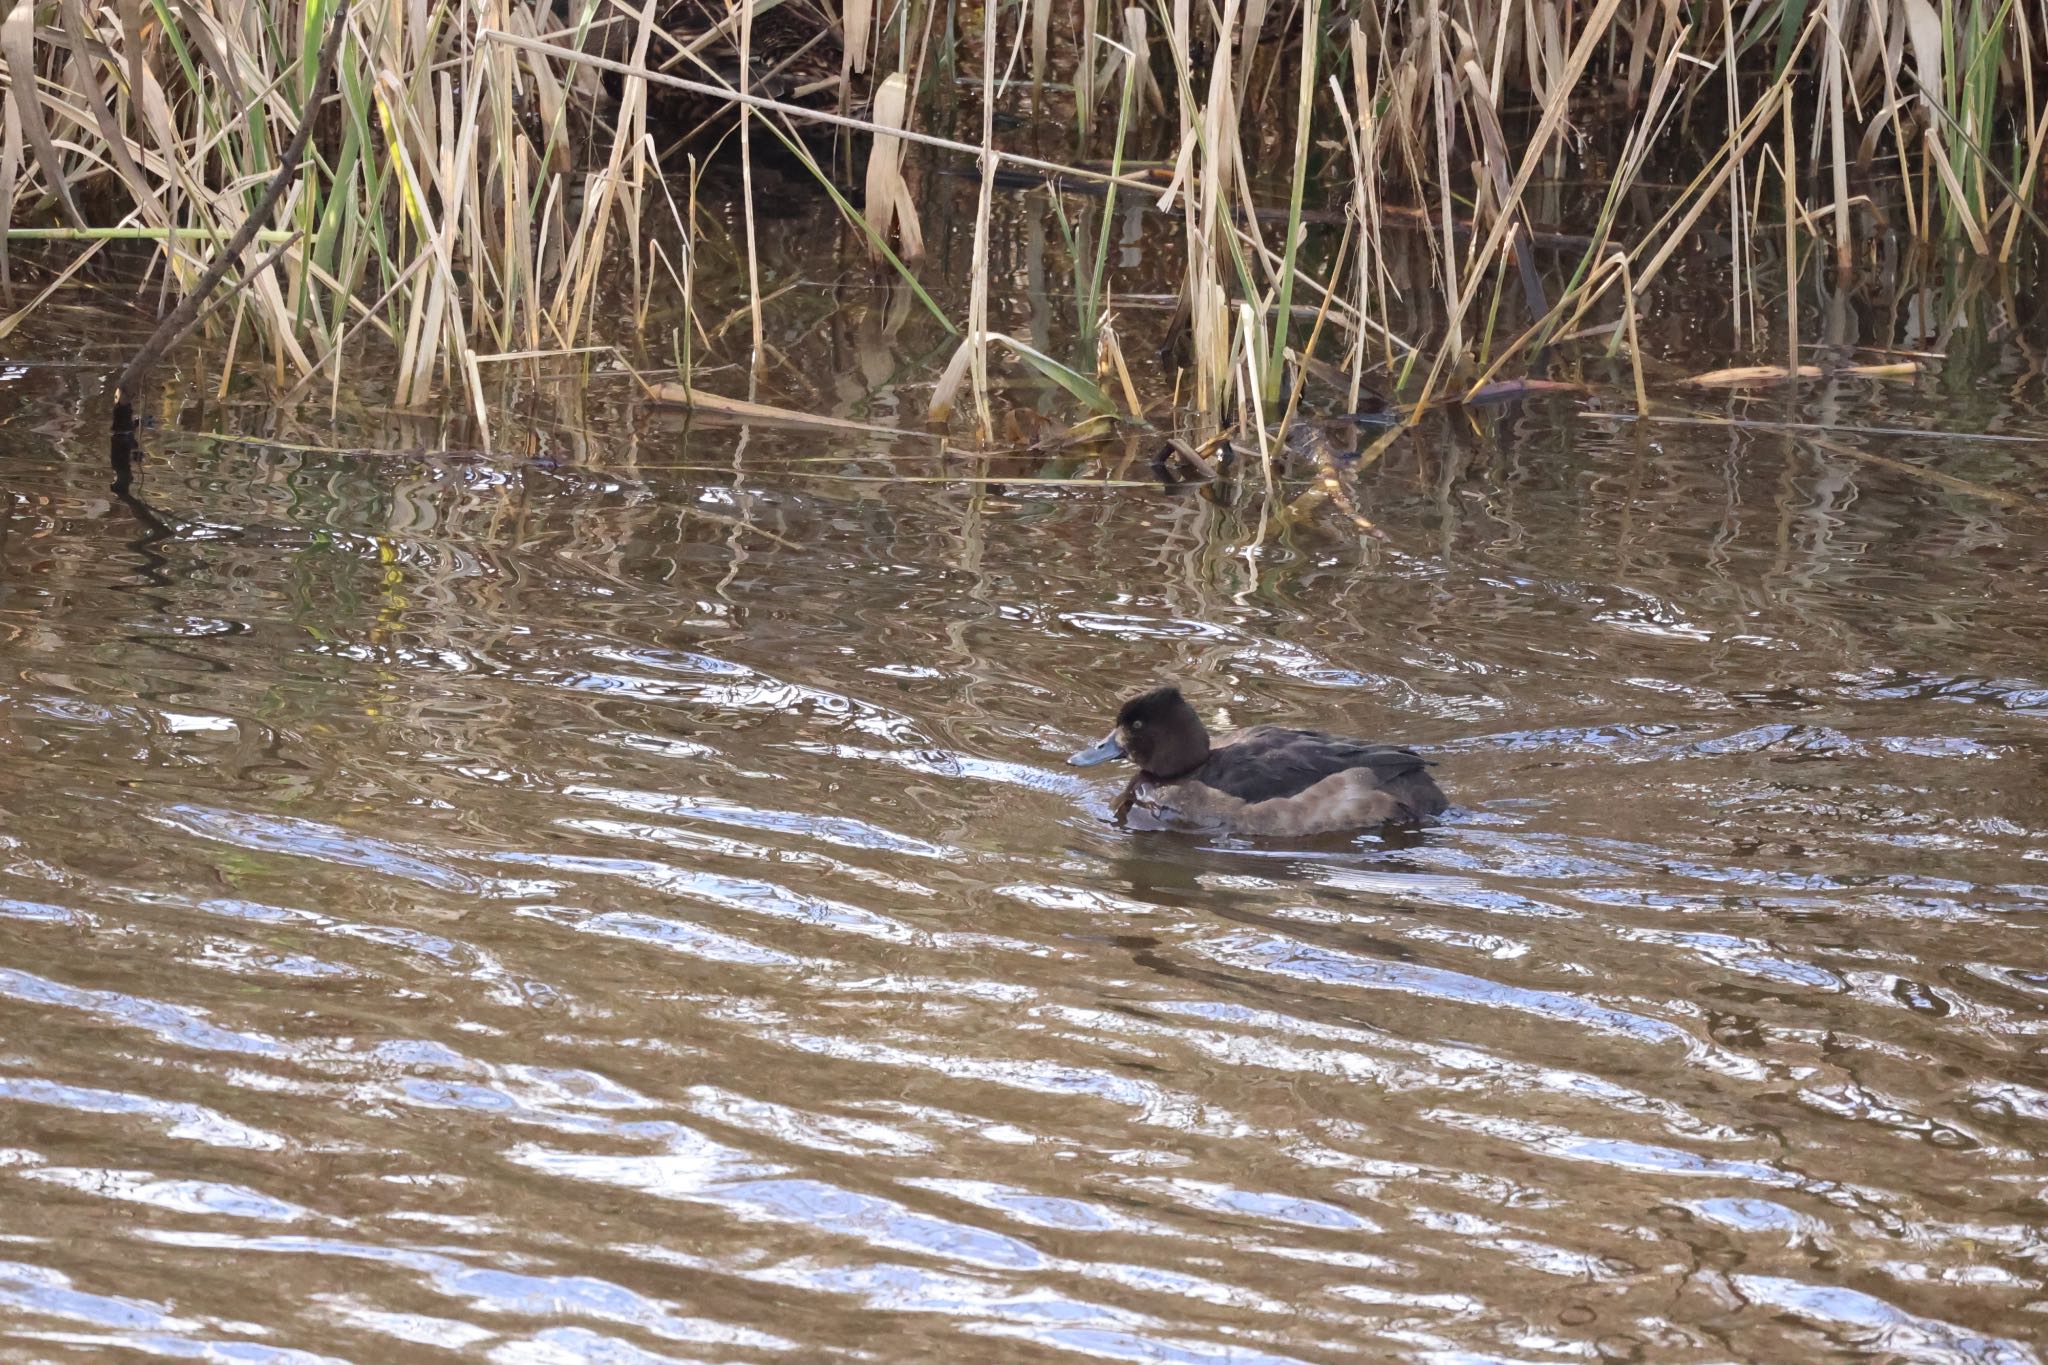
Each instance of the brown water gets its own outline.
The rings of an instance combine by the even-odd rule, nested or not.
[[[886,481],[979,470],[918,445],[640,425],[556,463],[316,454],[263,444],[161,438],[144,487],[157,528],[103,491],[99,362],[49,340],[0,383],[0,1352],[24,1360],[135,1353],[243,1360],[1645,1360],[2039,1361],[2048,1331],[2048,650],[2042,517],[1773,436],[1595,422],[1565,403],[1426,427],[1365,478],[1377,545],[1328,514],[1261,532],[1258,500],[1138,487]],[[1214,720],[1302,722],[1424,745],[1458,808],[1441,829],[1298,848],[1114,828],[1105,810],[1120,778],[1064,768],[1125,691],[1174,675]],[[1885,395],[1850,384],[1790,414],[1835,422],[2048,432],[1991,376]],[[2041,484],[2043,447],[1863,436],[1860,447],[2022,492]]]

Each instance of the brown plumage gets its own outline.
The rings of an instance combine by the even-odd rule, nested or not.
[[[1368,828],[1392,822],[1413,823],[1441,814],[1448,804],[1420,756],[1406,747],[1361,741],[1317,731],[1271,726],[1256,726],[1213,743],[1199,717],[1175,687],[1162,687],[1125,701],[1109,736],[1068,760],[1080,766],[1126,756],[1140,768],[1114,807],[1120,820],[1134,804],[1165,821],[1259,835],[1302,836]]]

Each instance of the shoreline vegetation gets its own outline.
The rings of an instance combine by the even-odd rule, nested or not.
[[[1329,0],[955,5],[794,0],[730,9],[714,0],[502,0],[374,6],[343,0],[261,7],[206,0],[0,0],[1,341],[112,252],[141,263],[134,299],[169,314],[243,229],[255,240],[199,323],[233,366],[262,367],[282,404],[332,399],[371,356],[399,409],[462,408],[491,447],[491,374],[633,354],[646,395],[745,420],[813,418],[774,404],[766,320],[788,297],[760,286],[756,167],[768,157],[835,206],[847,250],[950,339],[917,382],[929,421],[972,442],[994,438],[991,366],[1011,367],[1058,391],[1077,432],[1119,424],[1157,431],[1187,472],[1212,474],[1226,437],[1263,462],[1306,453],[1352,519],[1328,440],[1297,414],[1374,414],[1366,458],[1432,407],[1606,382],[1619,409],[1645,413],[1671,369],[1647,364],[1640,328],[1675,263],[1707,259],[1718,328],[1741,366],[1682,376],[1701,388],[1772,385],[1832,374],[1913,375],[1924,355],[1816,353],[1800,326],[1801,282],[1897,275],[1900,260],[2031,266],[2044,233],[2039,175],[2048,137],[2048,10],[1896,0],[1681,4],[1658,0],[1486,0],[1349,6]],[[1046,194],[1059,227],[1074,307],[1053,351],[996,325],[991,250],[998,193]],[[965,280],[935,278],[923,220],[936,176],[965,176],[977,193]],[[1111,243],[1121,206],[1169,221],[1178,259],[1131,278]],[[1159,354],[1128,350],[1126,297],[1172,300]],[[744,302],[723,320],[704,309],[707,233]],[[250,221],[308,120],[305,159],[274,210]],[[341,34],[331,93],[317,98],[313,55],[328,32]]]

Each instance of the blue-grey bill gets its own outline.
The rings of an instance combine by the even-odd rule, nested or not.
[[[1071,755],[1067,762],[1074,766],[1090,766],[1124,756],[1124,750],[1113,731],[1101,741]]]

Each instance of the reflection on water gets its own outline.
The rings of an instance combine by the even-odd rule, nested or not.
[[[75,433],[96,392],[75,374],[40,369],[11,399],[0,555],[0,1333],[23,1360],[127,1350],[261,1360],[426,1358],[421,1347],[497,1360],[1058,1359],[1170,1361],[1898,1359],[2035,1362],[2048,1329],[2048,969],[2044,525],[2034,514],[1763,436],[1589,422],[1561,405],[1424,430],[1366,480],[1387,543],[1359,543],[1333,518],[1256,532],[1257,513],[1182,492],[860,480],[888,455],[936,473],[935,456],[762,433],[694,432],[683,456],[561,464],[325,456],[253,444],[166,443],[143,482],[156,527],[113,498]],[[1061,764],[1135,684],[1176,675],[1217,721],[1297,720],[1425,745],[1459,809],[1439,830],[1290,847],[1111,827],[1113,788]],[[1863,413],[1838,395],[1841,422],[1909,420],[1913,396]],[[2003,448],[1971,478],[2005,484],[2032,454]]]

